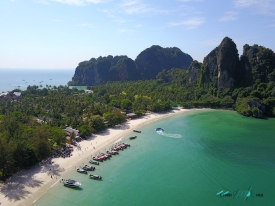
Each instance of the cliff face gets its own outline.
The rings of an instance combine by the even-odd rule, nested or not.
[[[134,61],[130,58],[123,58],[119,60],[116,65],[110,68],[110,80],[113,81],[118,81],[133,80],[137,80],[141,78],[140,74],[136,65]]]
[[[221,44],[209,53],[204,59],[203,63],[200,66],[198,63],[192,62],[189,68],[189,82],[194,84],[205,85],[211,86],[215,88],[228,88],[247,87],[252,85],[258,82],[262,82],[275,81],[275,55],[273,51],[264,47],[256,45],[250,46],[246,44],[243,48],[243,54],[239,59],[236,44],[229,38],[227,37],[222,40]]]
[[[251,76],[251,77],[250,81],[254,83],[258,80],[258,81],[266,83],[270,81],[275,81],[275,70],[274,72],[275,64],[275,55],[273,51],[267,48],[260,46],[256,45],[250,46],[246,44],[243,48],[243,53],[242,58],[246,60],[242,61],[244,62],[245,72],[246,70],[247,74]]]
[[[199,77],[201,65],[202,64],[197,61],[193,61],[190,65],[189,70],[189,83],[193,83],[192,84],[196,82],[196,81]]]
[[[159,46],[153,46],[141,52],[134,61],[126,56],[112,56],[93,58],[88,61],[80,62],[75,71],[75,75],[69,85],[95,85],[112,81],[140,80],[155,79],[158,73],[165,69],[169,70],[173,68],[185,69],[189,69],[189,83],[196,84],[200,86],[210,86],[213,88],[230,88],[247,87],[259,82],[266,83],[270,81],[275,81],[275,55],[272,50],[256,45],[250,46],[246,44],[243,48],[243,53],[240,58],[235,44],[230,38],[226,37],[222,41],[219,46],[214,49],[204,58],[203,63],[193,61],[192,57],[175,47],[171,48],[163,48]]]
[[[151,47],[146,49],[139,54],[136,59],[135,62],[141,74],[143,79],[155,79],[156,75],[164,69],[168,70],[172,68],[188,69],[188,68],[190,64],[193,60],[191,56],[185,53],[184,53],[179,49],[175,47],[171,48],[163,48],[159,46],[153,46]]]
[[[88,61],[81,62],[76,69],[75,74],[70,83],[69,81],[69,85],[95,85],[108,82],[109,81],[119,81],[149,79],[155,79],[157,74],[164,69],[168,69],[176,68],[187,69],[190,64],[193,60],[191,56],[182,52],[179,48],[163,48],[159,46],[152,46],[139,54],[135,61],[134,61],[126,56],[113,56],[94,58]]]
[[[110,55],[106,57],[93,58],[88,61],[81,62],[76,69],[73,77],[71,82],[69,82],[69,85],[95,85],[99,84],[104,83],[111,80],[118,80],[119,76],[123,76],[126,77],[128,76],[123,69],[123,67],[118,65],[122,65],[121,63],[129,59],[127,56],[116,56],[114,57]],[[116,70],[118,74],[114,76],[114,70]],[[111,72],[111,68],[116,68],[112,71]]]
[[[223,39],[223,40],[219,46],[213,50],[204,58],[203,65],[205,67],[205,71],[202,76],[203,82],[204,83],[208,84],[213,82],[214,80],[214,85],[215,85],[219,88],[233,88],[235,84],[235,72],[239,65],[239,61],[238,52],[236,48],[236,44],[229,38],[227,37]]]

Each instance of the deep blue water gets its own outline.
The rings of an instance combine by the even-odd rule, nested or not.
[[[40,86],[41,84],[44,88],[47,85],[56,86],[63,85],[67,85],[67,84],[72,78],[74,74],[75,69],[0,69],[0,93],[10,91],[17,88],[24,90],[26,89],[28,85],[35,85]]]

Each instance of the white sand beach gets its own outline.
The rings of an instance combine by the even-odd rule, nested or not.
[[[169,112],[160,114],[154,113],[148,114],[141,118],[130,120],[116,128],[109,128],[100,133],[92,135],[91,139],[80,141],[81,150],[75,147],[71,157],[67,158],[56,158],[52,159],[52,163],[44,163],[27,170],[22,171],[14,175],[8,180],[5,182],[0,183],[0,198],[1,206],[27,205],[31,205],[42,196],[54,185],[60,182],[61,178],[65,175],[66,172],[73,170],[84,162],[91,159],[91,156],[95,156],[99,151],[117,142],[128,135],[133,132],[133,129],[137,129],[154,121],[165,118],[169,116],[183,113],[195,110],[180,109],[176,109]]]

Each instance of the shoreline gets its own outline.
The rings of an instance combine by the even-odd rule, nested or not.
[[[119,141],[123,138],[132,133],[133,129],[137,129],[143,126],[162,119],[179,114],[182,114],[199,110],[206,110],[202,108],[203,109],[176,109],[163,113],[151,113],[139,118],[128,121],[115,128],[109,128],[99,133],[93,135],[87,140],[80,141],[81,150],[74,148],[74,150],[71,157],[67,158],[52,158],[53,164],[45,163],[35,166],[30,169],[21,171],[14,175],[4,183],[0,183],[0,199],[1,205],[9,206],[12,205],[31,205],[45,194],[53,186],[59,182],[62,177],[79,166],[85,161],[89,160],[99,152],[104,149]]]

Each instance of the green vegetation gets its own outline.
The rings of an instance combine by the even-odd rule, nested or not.
[[[74,128],[78,128],[81,136],[88,136],[94,133],[105,129],[106,125],[105,121],[110,121],[108,125],[114,125],[122,123],[126,120],[126,116],[118,111],[113,111],[113,107],[106,104],[100,104],[90,95],[86,95],[81,91],[61,86],[50,89],[45,88],[41,89],[37,86],[29,86],[26,91],[22,91],[23,98],[16,100],[3,98],[0,102],[0,179],[4,179],[16,172],[22,169],[28,168],[38,163],[53,154],[55,150],[64,146],[66,134],[63,129],[68,125]],[[75,134],[71,133],[71,139],[75,139]],[[108,116],[104,119],[105,114],[111,114]]]

